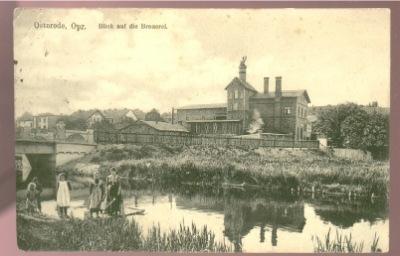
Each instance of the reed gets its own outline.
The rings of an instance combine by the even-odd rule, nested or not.
[[[346,253],[362,253],[364,248],[364,241],[358,242],[353,240],[352,234],[346,235],[341,234],[337,229],[335,238],[331,236],[331,229],[329,229],[326,235],[322,238],[317,236],[313,236],[312,238],[314,242],[314,251],[319,253],[323,252]],[[381,252],[381,250],[378,246],[379,238],[375,232],[373,241],[370,248],[370,252]]]
[[[148,235],[145,239],[143,244],[143,248],[149,251],[164,251],[179,252],[183,251],[188,252],[227,252],[232,251],[232,248],[224,243],[218,242],[215,240],[215,236],[212,232],[208,230],[207,226],[204,226],[199,230],[193,222],[190,226],[185,226],[183,222],[182,222],[177,230],[170,230],[167,232],[161,232],[160,226],[154,226],[149,230]]]
[[[306,189],[314,187],[318,190],[332,190],[336,192],[353,191],[351,192],[386,196],[388,190],[389,172],[389,162],[367,160],[363,161],[353,161],[336,158],[317,150],[305,149],[301,150],[270,148],[251,149],[235,147],[197,146],[189,146],[173,147],[149,145],[106,145],[101,147],[89,156],[82,159],[80,163],[91,164],[93,159],[95,163],[100,165],[100,172],[106,176],[110,167],[117,167],[121,176],[155,181],[155,182],[173,185],[184,182],[204,185],[221,186],[224,182],[255,185],[265,188],[275,188],[296,189],[300,187]],[[67,169],[79,175],[76,165],[68,164],[60,168]]]
[[[23,250],[82,251],[181,251],[226,252],[233,251],[230,247],[222,243],[216,241],[214,233],[205,226],[199,230],[194,223],[189,228],[182,222],[177,230],[173,229],[168,232],[161,232],[160,226],[155,226],[151,227],[147,236],[144,236],[141,229],[133,219],[129,221],[124,218],[92,219],[84,220],[74,219],[64,220],[48,223],[38,222],[18,216],[17,223],[17,239],[19,248]]]

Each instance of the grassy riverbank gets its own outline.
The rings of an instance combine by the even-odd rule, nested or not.
[[[315,191],[331,193],[348,193],[357,194],[386,196],[389,178],[389,161],[353,161],[335,157],[329,154],[317,150],[301,149],[285,149],[269,148],[251,149],[232,147],[224,148],[220,147],[188,146],[174,147],[147,145],[100,145],[97,150],[81,159],[69,163],[60,167],[79,179],[84,179],[97,169],[105,176],[110,167],[116,167],[121,176],[133,179],[152,181],[160,184],[171,185],[186,183],[219,187],[225,184],[243,184],[268,189],[275,188],[279,189],[311,191],[314,186]]]
[[[215,235],[205,227],[198,229],[195,225],[187,226],[182,225],[176,230],[171,230],[167,232],[161,232],[159,226],[153,226],[149,231],[147,236],[144,236],[141,229],[134,220],[130,221],[122,218],[93,219],[83,220],[74,219],[66,220],[54,220],[50,222],[42,221],[37,221],[19,216],[17,218],[17,238],[19,248],[23,250],[68,251],[167,251],[177,252],[179,251],[194,252],[199,252],[203,251],[212,252],[228,252],[233,250],[230,246],[215,241]]]

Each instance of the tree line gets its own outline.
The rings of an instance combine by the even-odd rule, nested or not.
[[[359,105],[352,103],[346,103],[333,106],[330,105],[322,108],[317,112],[317,120],[313,126],[313,132],[327,137],[330,144],[335,147],[367,150],[375,154],[387,149],[389,144],[389,115],[388,111],[381,111],[385,109],[377,107],[376,103],[368,106]]]

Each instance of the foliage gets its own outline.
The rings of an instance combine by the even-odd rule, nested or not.
[[[161,117],[161,115],[158,110],[157,110],[153,108],[152,110],[147,113],[146,112],[145,119],[147,121],[158,121],[162,122],[166,121]]]
[[[59,119],[65,123],[65,129],[74,130],[86,130],[87,128],[87,126],[86,119],[81,117],[68,116],[64,116]]]
[[[365,125],[363,132],[362,144],[364,148],[369,148],[387,146],[389,139],[389,116],[377,112],[373,112],[370,117],[368,121]]]
[[[18,216],[17,223],[17,239],[19,248],[23,250],[34,250],[75,251],[79,250],[86,251],[132,251],[136,250],[157,251],[214,251],[223,252],[230,251],[229,247],[215,241],[215,235],[205,227],[199,231],[193,223],[190,228],[181,224],[179,230],[172,230],[167,233],[161,233],[159,226],[153,226],[150,230],[148,237],[143,236],[141,229],[134,220],[128,220],[124,218],[90,219],[86,220],[72,219],[46,223],[28,219]]]
[[[376,110],[369,112],[366,111],[363,106],[352,103],[347,103],[334,106],[329,106],[321,110],[318,114],[318,119],[313,128],[314,132],[326,135],[334,147],[346,147],[366,150],[366,149],[374,151],[388,145],[388,138],[389,134],[388,127],[389,118],[387,114],[380,113]]]
[[[360,108],[361,109],[356,109],[350,114],[345,118],[341,125],[340,129],[341,135],[343,139],[342,146],[350,148],[360,148],[361,146],[364,134],[364,129],[369,119],[367,112]]]
[[[318,119],[314,127],[315,132],[325,134],[331,141],[332,145],[339,147],[343,145],[344,138],[341,132],[341,128],[342,124],[346,118],[354,113],[356,113],[360,110],[359,106],[353,103],[349,103],[345,104],[341,104],[334,106],[330,105],[323,109],[318,113]]]
[[[317,236],[313,237],[312,238],[315,244],[314,245],[314,251],[319,253],[323,252],[346,253],[359,253],[363,252],[364,242],[356,242],[352,240],[352,234],[346,235],[340,234],[337,230],[335,239],[331,237],[331,230],[330,228],[325,236],[323,240]],[[375,232],[373,241],[370,248],[371,252],[379,252],[381,251],[378,247],[379,238]]]
[[[166,251],[179,252],[183,251],[190,252],[227,252],[232,251],[232,248],[223,243],[215,242],[215,235],[204,225],[202,229],[198,229],[194,223],[189,227],[181,223],[177,230],[170,230],[167,234],[166,232],[162,233],[159,225],[151,228],[148,235],[144,241],[143,246],[146,250],[153,251]]]
[[[105,175],[111,167],[116,167],[122,177],[139,177],[143,179],[152,180],[162,185],[186,183],[208,186],[219,187],[226,183],[251,185],[271,189],[288,189],[302,187],[306,189],[312,186],[323,189],[335,183],[341,191],[345,189],[369,194],[382,195],[386,196],[389,178],[388,163],[375,161],[352,161],[333,157],[328,154],[324,154],[317,150],[299,150],[268,148],[258,149],[243,149],[235,147],[195,146],[180,146],[173,147],[150,145],[109,145],[105,146],[99,146],[98,150],[86,156],[81,162],[96,162],[100,167],[100,171]],[[74,166],[68,164],[59,168],[74,170]]]

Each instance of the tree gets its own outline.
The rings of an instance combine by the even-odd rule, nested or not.
[[[369,115],[368,121],[363,130],[363,135],[361,144],[363,148],[368,150],[375,154],[379,151],[383,150],[387,150],[387,148],[389,141],[389,117],[387,114],[383,114],[378,112],[374,112]]]
[[[342,123],[340,129],[342,139],[343,137],[343,142],[342,146],[350,148],[362,148],[362,145],[364,137],[364,130],[369,120],[369,116],[367,112],[363,109],[359,108],[349,114]]]
[[[357,113],[361,110],[361,106],[353,103],[345,103],[347,104],[342,104],[334,106],[330,105],[320,110],[317,115],[318,119],[315,124],[313,128],[315,133],[323,134],[327,136],[333,146],[339,147],[343,147],[344,137],[342,133],[342,129],[341,128],[343,123],[347,117]]]
[[[161,116],[158,110],[157,110],[153,108],[150,112],[146,113],[145,118],[146,121],[156,121],[163,122],[165,121]]]

